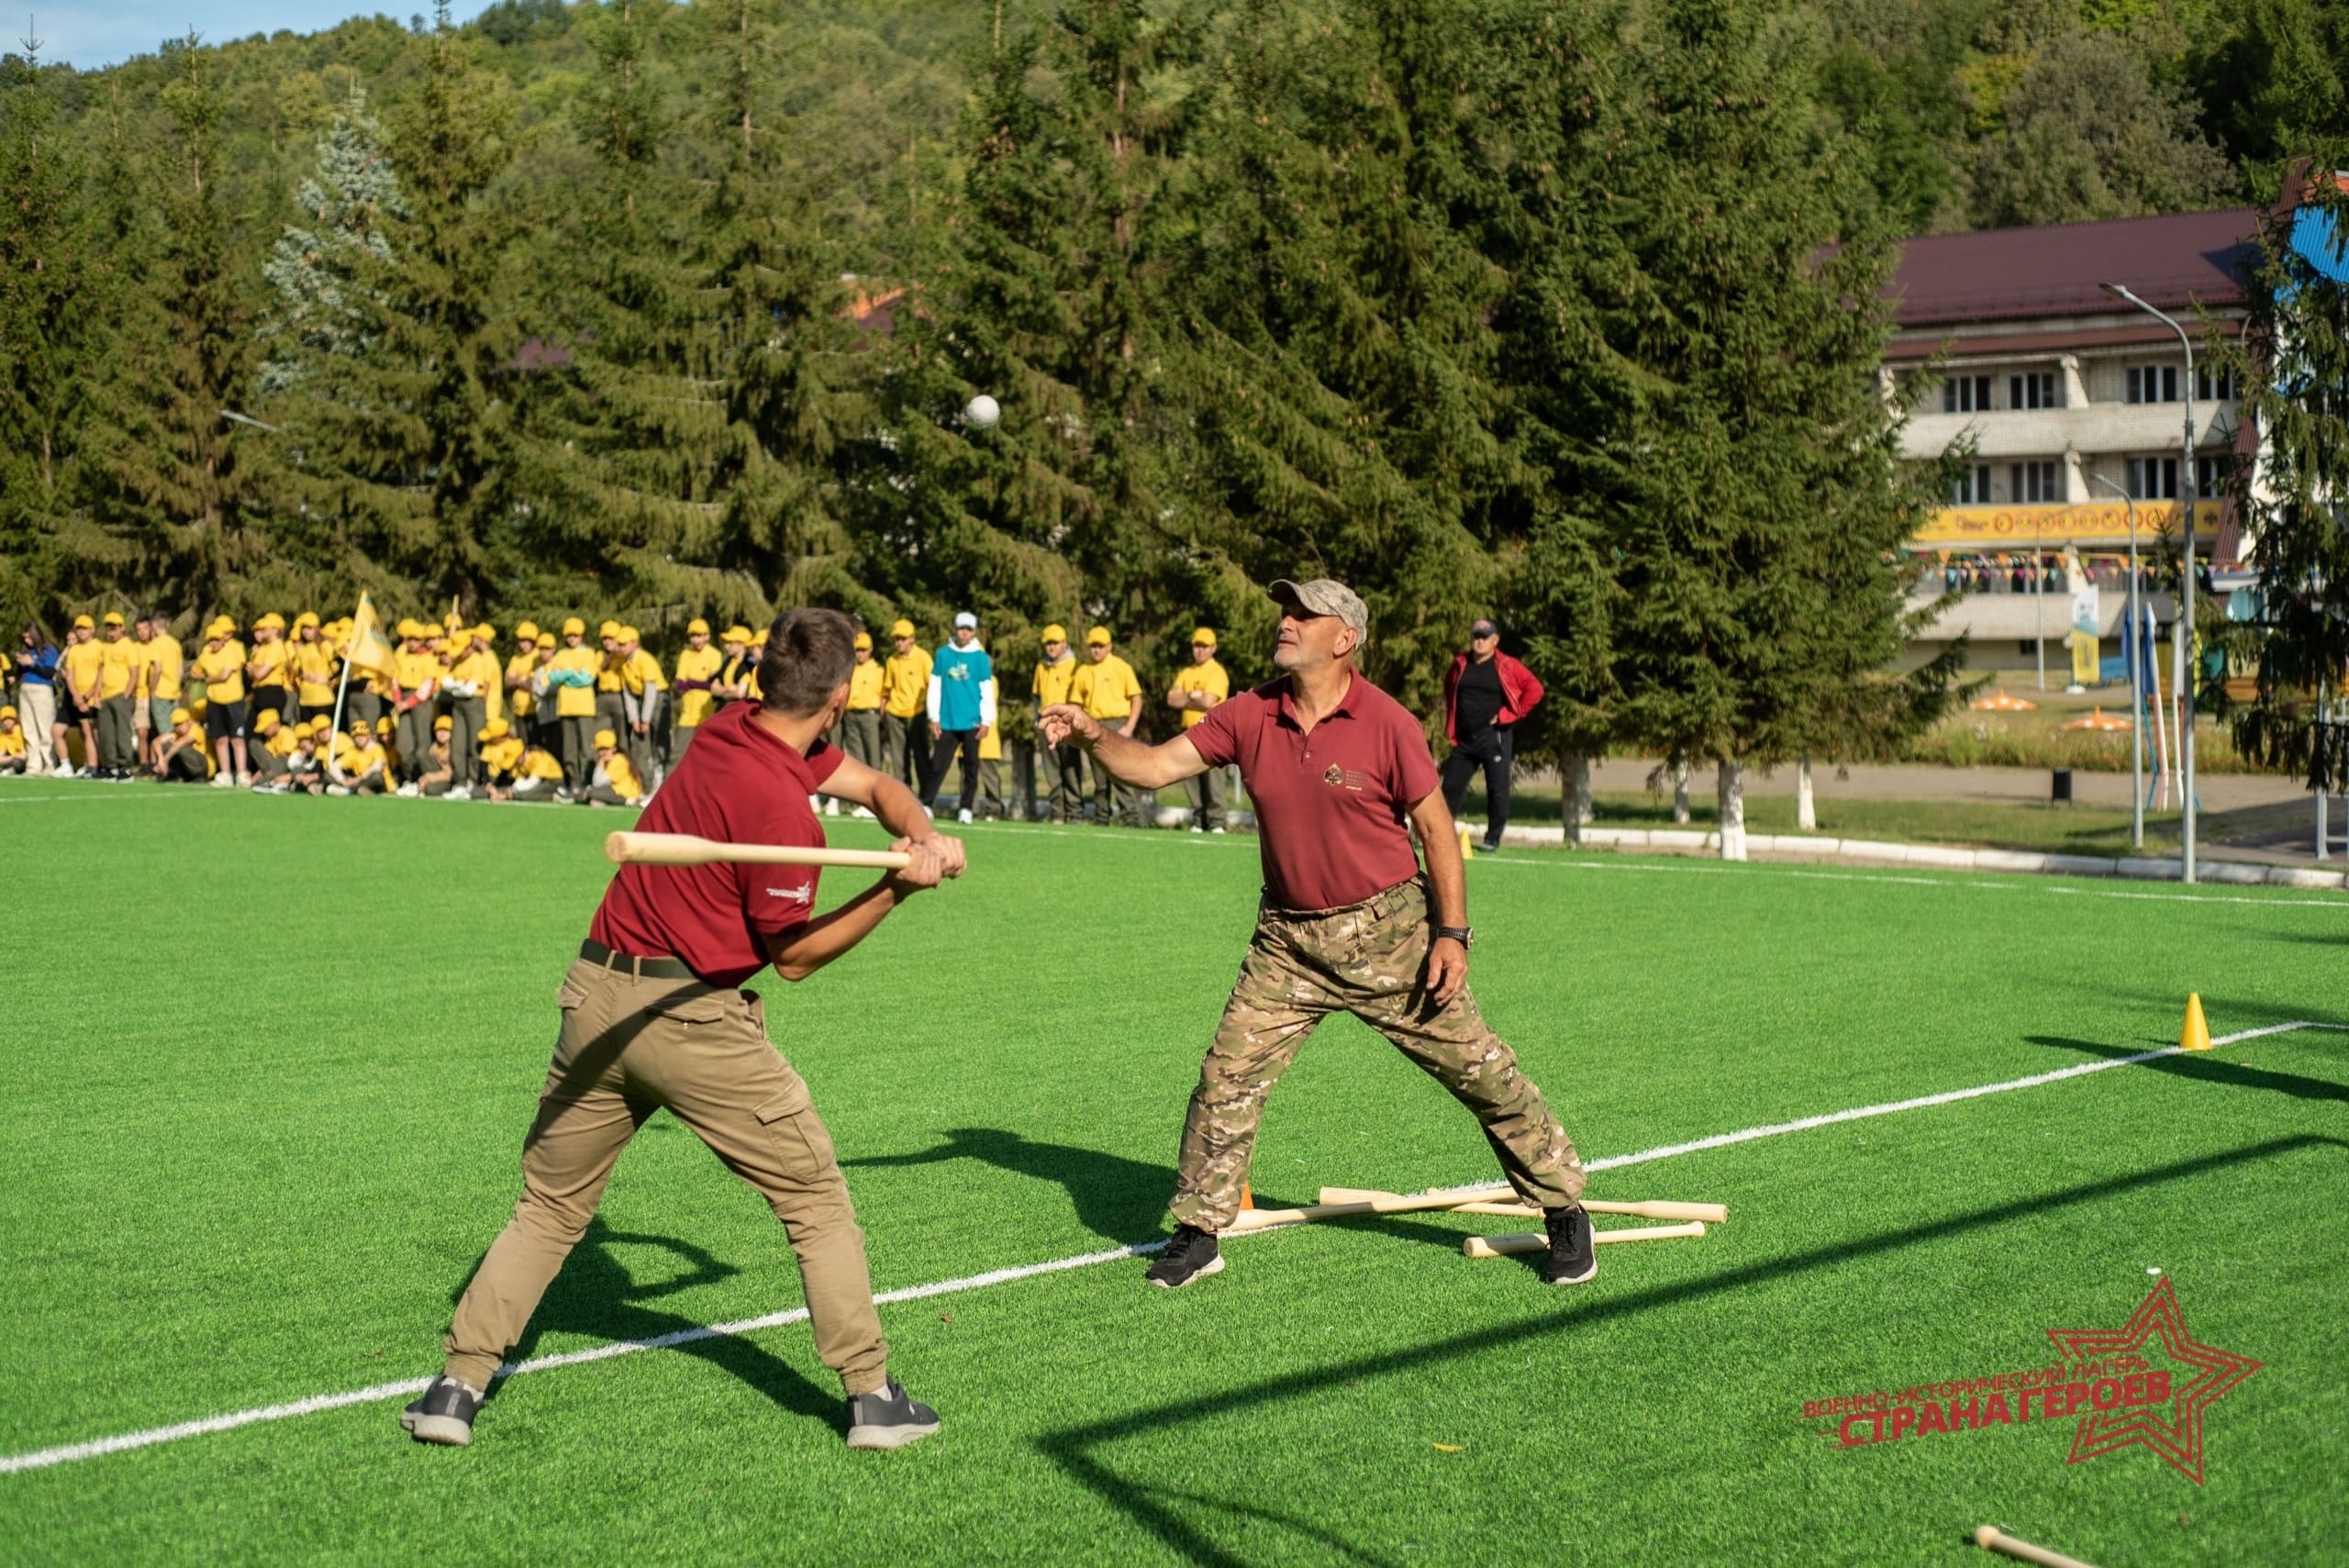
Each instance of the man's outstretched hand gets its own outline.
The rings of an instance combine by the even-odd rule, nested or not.
[[[1059,746],[1073,739],[1088,747],[1098,741],[1104,732],[1102,724],[1075,705],[1061,704],[1044,708],[1039,717],[1040,727],[1049,745]]]

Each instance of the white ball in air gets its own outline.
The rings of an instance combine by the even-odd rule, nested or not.
[[[964,416],[968,424],[976,428],[991,428],[998,423],[1001,416],[1001,409],[996,400],[988,395],[981,394],[973,397],[965,407]]]

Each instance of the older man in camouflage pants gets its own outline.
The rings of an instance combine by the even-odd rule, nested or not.
[[[1323,1016],[1348,1011],[1383,1034],[1476,1115],[1514,1190],[1544,1210],[1551,1246],[1543,1277],[1551,1284],[1580,1284],[1597,1272],[1588,1218],[1578,1203],[1586,1180],[1571,1141],[1508,1049],[1483,1019],[1468,989],[1464,877],[1456,834],[1419,722],[1353,668],[1369,622],[1364,603],[1341,584],[1324,580],[1273,585],[1283,612],[1274,662],[1285,677],[1218,706],[1202,723],[1154,749],[1113,734],[1073,706],[1049,708],[1042,717],[1048,741],[1074,737],[1119,779],[1149,790],[1235,762],[1257,812],[1266,892],[1255,932],[1190,1104],[1172,1211],[1178,1229],[1148,1275],[1158,1285],[1175,1288],[1223,1268],[1216,1237],[1235,1217],[1266,1096]],[[1410,840],[1414,825],[1427,858],[1424,879]]]

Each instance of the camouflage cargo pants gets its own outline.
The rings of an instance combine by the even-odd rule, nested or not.
[[[1358,906],[1308,914],[1264,907],[1190,1103],[1171,1212],[1177,1222],[1219,1231],[1237,1214],[1256,1135],[1269,1093],[1323,1016],[1349,1012],[1383,1035],[1476,1115],[1509,1183],[1526,1201],[1549,1208],[1574,1203],[1584,1189],[1586,1177],[1571,1142],[1536,1086],[1520,1073],[1513,1051],[1486,1023],[1465,986],[1447,1006],[1435,1006],[1423,988],[1431,938],[1424,888],[1414,880]]]

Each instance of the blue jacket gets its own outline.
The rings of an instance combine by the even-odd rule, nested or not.
[[[939,650],[932,663],[930,714],[941,730],[968,730],[995,721],[994,676],[990,656],[975,642],[966,650],[949,643]]]
[[[54,685],[58,664],[61,657],[60,651],[53,645],[44,641],[33,650],[34,662],[30,666],[17,665],[17,672],[23,683]]]

